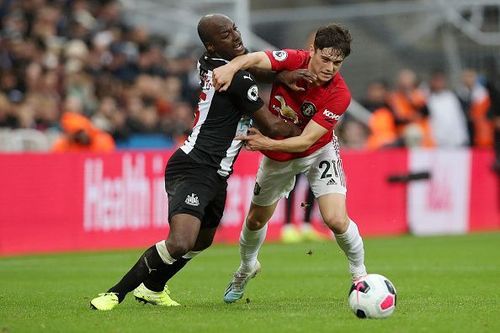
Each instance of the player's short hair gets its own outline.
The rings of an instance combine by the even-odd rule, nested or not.
[[[212,42],[212,37],[207,30],[202,27],[203,26],[198,25],[197,31],[200,39],[205,46],[209,43]]]
[[[340,25],[336,24],[329,24],[329,25],[320,27],[317,31],[315,37],[313,45],[315,49],[333,48],[342,54],[346,58],[350,54],[351,50],[351,46],[352,38],[348,30]]]

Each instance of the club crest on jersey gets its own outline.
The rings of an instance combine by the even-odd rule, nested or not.
[[[199,199],[197,195],[198,194],[193,193],[192,194],[188,194],[185,200],[185,202],[186,204],[191,206],[195,206],[195,207],[200,205]]]
[[[253,85],[248,89],[247,94],[247,98],[252,101],[257,101],[259,97],[258,90],[258,89],[257,85]]]
[[[303,116],[306,117],[312,117],[316,112],[317,111],[315,106],[313,103],[309,102],[304,102],[301,106],[301,111]]]
[[[275,60],[280,61],[280,62],[285,60],[286,59],[288,55],[286,51],[282,50],[277,50],[279,51],[273,51],[272,54]]]

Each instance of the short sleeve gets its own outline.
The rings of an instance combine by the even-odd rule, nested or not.
[[[341,93],[337,94],[328,100],[319,110],[312,118],[316,123],[329,130],[333,129],[344,113],[346,112],[351,100],[351,96],[348,90],[346,90]]]
[[[242,112],[247,113],[252,113],[256,111],[261,108],[264,104],[263,100],[259,97],[259,91],[255,80],[251,74],[245,71],[238,71],[235,75],[228,90],[228,92],[231,96],[236,105]]]
[[[272,70],[277,71],[290,70],[288,71],[299,69],[304,67],[307,62],[309,58],[309,54],[306,50],[285,49],[280,50],[272,51],[265,51],[270,61],[272,66]]]

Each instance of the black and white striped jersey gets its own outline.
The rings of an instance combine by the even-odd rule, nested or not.
[[[218,168],[218,172],[221,176],[228,177],[232,172],[232,168],[236,158],[242,146],[242,141],[233,139],[237,132],[244,132],[251,124],[252,113],[261,108],[264,104],[258,93],[258,89],[254,79],[247,71],[240,71],[236,73],[229,88],[226,92],[218,92],[214,90],[212,78],[213,70],[229,62],[219,58],[212,58],[205,54],[199,59],[198,68],[201,84],[201,92],[192,132],[181,148],[187,154],[196,162]]]

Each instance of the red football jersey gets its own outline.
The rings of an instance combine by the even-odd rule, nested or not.
[[[274,160],[285,161],[310,155],[317,150],[332,140],[334,127],[350,103],[351,97],[350,91],[341,75],[337,73],[331,81],[321,86],[311,85],[304,81],[300,81],[296,84],[306,90],[295,92],[278,83],[274,83],[271,91],[269,109],[272,113],[288,121],[292,121],[303,130],[311,119],[329,131],[319,139],[306,151],[299,153],[292,153],[272,151],[263,151],[265,155]],[[310,58],[309,51],[303,50],[286,49],[277,51],[265,51],[272,64],[272,70],[277,71],[303,69],[307,69]]]

